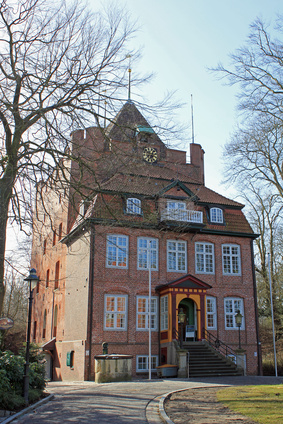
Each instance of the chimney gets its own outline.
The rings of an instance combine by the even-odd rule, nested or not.
[[[194,166],[199,168],[199,173],[200,183],[204,185],[204,153],[205,153],[200,144],[191,143],[190,146],[190,152],[191,164]]]

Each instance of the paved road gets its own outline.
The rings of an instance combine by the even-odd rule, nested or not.
[[[91,382],[52,382],[48,384],[47,390],[51,393],[55,393],[55,398],[47,404],[27,415],[17,420],[12,421],[16,424],[50,424],[55,423],[98,424],[126,424],[130,423],[141,424],[156,424],[162,422],[157,413],[157,402],[150,402],[156,397],[172,391],[186,388],[222,385],[263,384],[283,384],[283,378],[261,377],[240,377],[232,378],[228,378],[204,379],[169,379],[146,381],[148,380],[118,383],[98,384]]]

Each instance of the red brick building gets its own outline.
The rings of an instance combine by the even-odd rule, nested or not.
[[[191,340],[202,340],[209,337],[236,350],[239,342],[239,331],[235,317],[239,310],[243,318],[240,334],[241,342],[245,352],[247,374],[257,374],[260,354],[257,328],[256,293],[253,260],[253,241],[255,236],[242,211],[243,205],[218,194],[204,185],[204,152],[199,144],[190,144],[190,162],[186,163],[186,152],[167,148],[132,102],[127,102],[110,125],[103,131],[96,128],[75,131],[72,135],[72,149],[79,149],[81,155],[88,158],[91,170],[82,175],[77,162],[70,164],[70,181],[82,178],[84,198],[69,188],[55,193],[50,189],[46,191],[49,206],[37,204],[40,218],[40,231],[34,233],[32,264],[41,279],[34,297],[33,339],[42,345],[50,360],[50,377],[57,379],[94,379],[94,356],[102,353],[102,343],[107,341],[109,353],[133,355],[133,370],[135,375],[147,372],[149,353],[148,347],[149,317],[151,322],[152,370],[163,363],[174,363],[176,356],[176,338],[186,340],[186,329],[193,329]],[[178,325],[178,314],[182,308],[186,315],[184,326]],[[149,314],[149,281],[151,281],[151,311]]]

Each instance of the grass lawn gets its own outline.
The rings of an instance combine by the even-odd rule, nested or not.
[[[248,417],[259,423],[266,424],[283,424],[283,385],[263,385],[259,386],[245,386],[231,387],[217,391],[217,399],[232,410]]]

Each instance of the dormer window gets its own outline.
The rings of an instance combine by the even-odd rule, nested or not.
[[[86,210],[85,206],[85,202],[83,201],[81,201],[79,205],[79,215],[82,217],[84,217]]]
[[[130,214],[134,214],[141,215],[142,213],[141,204],[141,200],[136,198],[128,198],[127,201],[126,209],[126,213]]]
[[[223,223],[223,210],[219,208],[211,208],[210,211],[210,222],[213,223]]]
[[[79,205],[79,213],[80,217],[84,217],[87,211],[90,204],[89,201],[85,200],[82,200]]]

